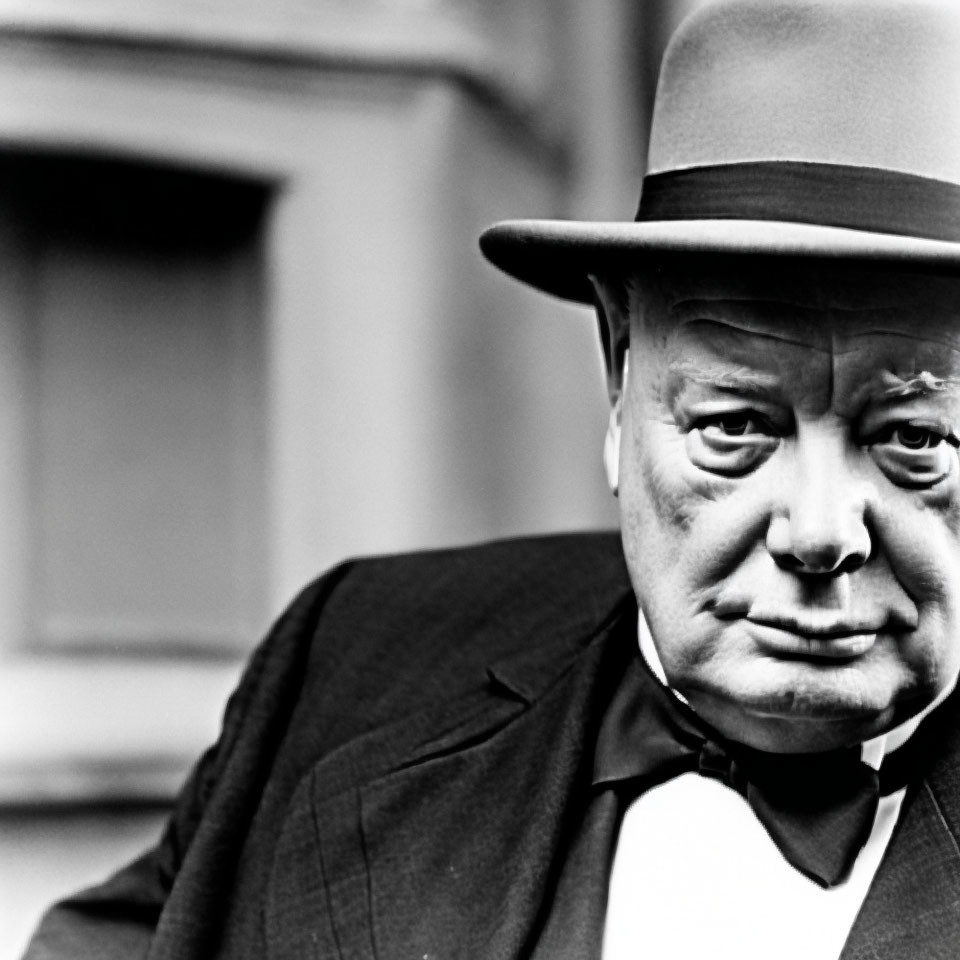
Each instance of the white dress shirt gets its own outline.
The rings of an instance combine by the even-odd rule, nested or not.
[[[718,781],[689,772],[645,792],[628,807],[621,826],[611,872],[603,946],[603,960],[639,960],[640,956],[665,960],[837,960],[892,835],[905,795],[905,789],[881,798],[873,830],[845,883],[825,890],[788,865],[742,796]],[[884,755],[902,745],[916,729],[922,718],[950,693],[952,686],[919,715],[881,736],[862,744],[863,761],[878,769]],[[666,686],[666,678],[642,615],[639,630],[641,652],[655,674]]]

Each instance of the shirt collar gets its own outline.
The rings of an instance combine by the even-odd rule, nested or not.
[[[949,696],[957,685],[958,676],[956,672],[951,681],[932,702],[917,714],[881,735],[863,742],[861,746],[861,757],[864,763],[878,770],[884,757],[904,745],[918,728],[923,719],[927,716]],[[663,686],[688,707],[688,701],[678,692],[670,687],[657,651],[648,625],[642,611],[638,609],[638,636],[640,653],[647,665]]]

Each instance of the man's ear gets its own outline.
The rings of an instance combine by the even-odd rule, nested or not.
[[[626,385],[629,371],[629,347],[624,351],[621,369],[620,388],[616,396],[612,401],[604,443],[603,456],[604,467],[609,487],[614,496],[618,496],[619,486],[619,468],[624,390]]]
[[[629,299],[626,284],[619,280],[602,279],[592,275],[590,279],[594,289],[594,303],[597,314],[599,332],[605,367],[608,394],[611,404],[615,403],[623,388],[623,361],[629,342]]]
[[[619,459],[623,398],[629,362],[629,299],[625,285],[591,277],[595,292],[595,303],[606,372],[607,387],[611,408],[604,445],[603,460],[609,486],[614,495],[618,494],[619,478]]]

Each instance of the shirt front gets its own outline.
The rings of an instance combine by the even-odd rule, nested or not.
[[[881,798],[871,833],[846,882],[825,890],[789,865],[741,795],[718,782],[694,773],[687,773],[651,788],[632,801],[623,813],[610,875],[602,954],[604,960],[635,960],[642,956],[673,960],[713,957],[743,960],[837,960],[895,829],[906,792],[905,788]],[[928,713],[950,693],[953,685],[921,714],[862,746],[862,760],[878,770],[884,755],[905,743]],[[644,660],[665,687],[667,682],[642,615],[639,622],[640,647]]]

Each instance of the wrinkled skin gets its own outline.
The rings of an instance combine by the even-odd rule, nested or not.
[[[613,337],[609,355],[612,410],[607,450],[620,450],[607,466],[620,498],[623,541],[631,577],[669,681],[703,717],[731,738],[774,751],[815,751],[850,745],[884,732],[919,711],[956,678],[960,661],[960,279],[838,264],[827,266],[741,257],[710,262],[682,258],[661,264],[635,279],[626,317],[604,283],[599,286]],[[630,325],[626,372],[618,357]]]

